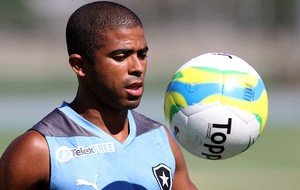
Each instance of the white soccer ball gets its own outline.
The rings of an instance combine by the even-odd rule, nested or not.
[[[174,75],[166,90],[164,106],[165,116],[167,123],[175,138],[183,148],[192,154],[201,158],[213,160],[226,159],[235,156],[248,149],[258,138],[261,134],[266,124],[268,113],[268,99],[266,90],[263,81],[256,71],[247,63],[243,60],[233,55],[221,53],[209,53],[197,57],[184,64]]]

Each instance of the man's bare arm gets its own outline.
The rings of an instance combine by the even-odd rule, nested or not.
[[[171,147],[172,150],[175,157],[176,163],[176,167],[174,179],[173,186],[172,190],[197,190],[197,188],[190,179],[185,161],[182,153],[179,146],[171,135],[167,128],[166,129]]]
[[[49,153],[48,146],[45,139],[42,135],[35,131],[28,131],[14,140],[7,148],[0,160],[0,189],[11,190],[43,189],[49,189]]]

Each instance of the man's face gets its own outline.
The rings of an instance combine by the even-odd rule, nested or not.
[[[125,28],[109,31],[106,36],[106,45],[100,49],[95,51],[95,60],[93,64],[88,64],[87,73],[87,83],[90,93],[89,98],[94,98],[98,105],[103,107],[104,106],[117,110],[130,109],[136,108],[139,104],[144,90],[144,80],[147,64],[146,58],[148,49],[144,35],[144,30],[140,27],[134,27],[136,28],[126,29]]]

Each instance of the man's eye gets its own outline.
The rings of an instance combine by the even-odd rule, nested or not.
[[[125,60],[126,56],[123,54],[121,55],[116,55],[112,57],[114,60],[119,62]]]
[[[147,52],[139,52],[138,54],[138,58],[142,60],[146,59],[147,55]]]

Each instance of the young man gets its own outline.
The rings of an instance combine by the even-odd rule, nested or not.
[[[75,99],[70,103],[65,102],[30,129],[11,143],[3,155],[0,162],[0,189],[6,190],[39,189],[96,189],[160,189],[164,190],[169,189],[179,190],[196,189],[189,177],[183,156],[178,146],[166,128],[160,124],[132,110],[139,105],[144,90],[144,80],[147,64],[146,60],[148,48],[144,35],[142,23],[136,15],[125,7],[111,2],[94,2],[81,7],[72,14],[67,24],[66,35],[69,58],[69,62],[78,79],[78,90]]]

